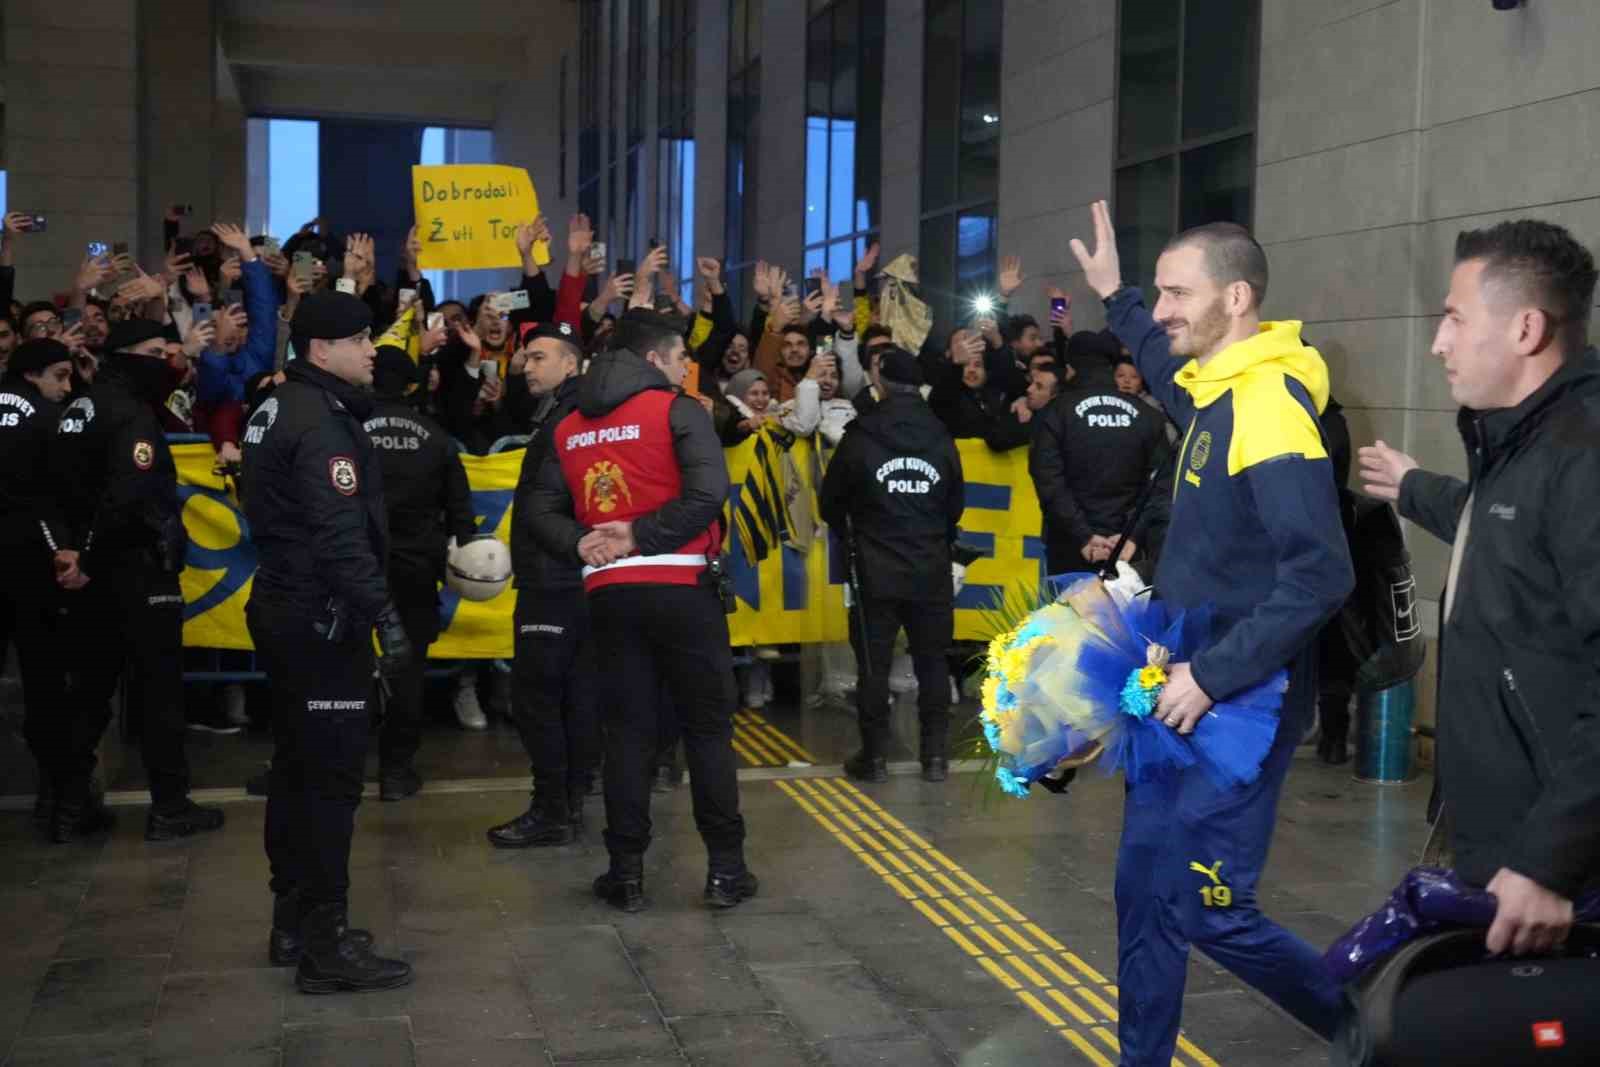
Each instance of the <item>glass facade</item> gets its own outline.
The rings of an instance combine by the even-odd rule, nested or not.
[[[577,186],[579,211],[599,223],[601,172],[601,127],[600,37],[601,0],[580,0],[579,17],[579,59],[577,104],[578,122],[578,169]]]
[[[1232,221],[1248,226],[1252,222],[1260,12],[1259,0],[1122,0],[1118,45],[1118,109],[1114,216],[1125,276],[1144,285],[1150,299],[1156,258],[1168,239],[1181,230],[1213,221]]]
[[[848,277],[879,223],[884,35],[884,0],[811,0],[807,36],[805,273],[823,266],[834,280]]]
[[[925,71],[923,111],[922,215],[919,263],[922,295],[934,310],[938,330],[967,318],[966,301],[993,287],[996,260],[1001,114],[1001,45],[1003,4],[994,0],[928,0],[926,7]]]

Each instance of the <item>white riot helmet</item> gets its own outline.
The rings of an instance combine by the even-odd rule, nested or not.
[[[466,544],[454,547],[448,552],[446,574],[447,585],[465,599],[478,602],[492,600],[508,586],[513,574],[510,553],[506,545],[492,535],[484,534],[470,539]]]

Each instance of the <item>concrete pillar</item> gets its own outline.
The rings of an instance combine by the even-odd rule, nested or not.
[[[493,126],[496,162],[527,168],[539,198],[540,208],[552,228],[552,285],[557,271],[564,269],[566,230],[570,215],[576,210],[577,142],[577,29],[576,6],[564,4],[542,9],[537,30],[526,33],[521,77],[503,87]],[[567,108],[568,163],[567,198],[561,197],[560,108]],[[561,100],[561,56],[568,55],[567,101]]]
[[[729,21],[727,0],[697,0],[694,123],[696,180],[695,195],[695,249],[697,255],[724,257],[726,245],[726,195]]]
[[[806,141],[805,117],[807,5],[789,0],[764,0],[761,51],[761,102],[758,160],[757,223],[753,246],[745,252],[782,264],[796,279],[802,274],[805,218]]]
[[[919,250],[920,239],[925,17],[925,0],[886,0],[885,19],[886,38],[883,78],[883,114],[882,118],[880,227],[884,263],[903,252]]]
[[[127,241],[137,250],[140,239],[137,0],[78,0],[70,5],[42,0],[4,0],[6,84],[5,133],[8,160],[9,208],[47,215],[47,232],[27,236],[17,247],[18,295],[21,299],[41,298],[70,287],[90,241]]]
[[[174,203],[192,204],[194,213],[184,226],[185,233],[219,220],[214,192],[216,72],[216,29],[209,0],[166,0],[162,3],[140,3],[139,12],[141,107],[140,111],[141,175],[140,219],[144,222],[139,249],[141,264],[159,263],[164,253],[160,221],[167,206]]]

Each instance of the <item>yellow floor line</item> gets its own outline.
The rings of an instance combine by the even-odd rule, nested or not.
[[[736,734],[732,742],[733,749],[744,759],[747,764],[754,766],[758,766],[762,765],[760,760],[742,745]]]
[[[1187,1056],[1194,1060],[1198,1067],[1219,1067],[1216,1061],[1207,1055],[1190,1041],[1185,1035],[1180,1032],[1177,1041],[1178,1048]]]
[[[1046,992],[1051,999],[1071,1015],[1080,1023],[1086,1026],[1094,1025],[1095,1020],[1083,1008],[1069,998],[1058,989],[1051,989]]]
[[[1114,1067],[1116,1066],[1101,1053],[1080,1034],[1072,1030],[1062,1029],[1061,1033],[1070,1042],[1096,1067]]]
[[[788,761],[770,749],[763,741],[759,739],[747,728],[735,728],[735,735],[741,739],[747,747],[759,754],[765,760],[767,765],[778,766],[784,766]]]
[[[1013,994],[1094,1067],[1114,1067],[1103,1048],[1120,1057],[1120,1049],[1110,1024],[1117,1022],[1116,988],[1105,976],[954,861],[844,778],[796,778],[776,783],[797,806],[861,860],[863,864],[1003,987]],[[1195,1067],[1220,1067],[1180,1033],[1179,1046]],[[768,725],[759,715],[743,715],[744,739],[754,746],[754,727]],[[765,752],[778,746],[777,740],[768,740]],[[1175,1056],[1172,1067],[1185,1067]]]

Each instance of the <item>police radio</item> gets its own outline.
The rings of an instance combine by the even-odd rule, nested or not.
[[[731,576],[727,572],[721,555],[707,555],[707,576],[721,600],[726,615],[734,615],[737,610],[737,600]]]

